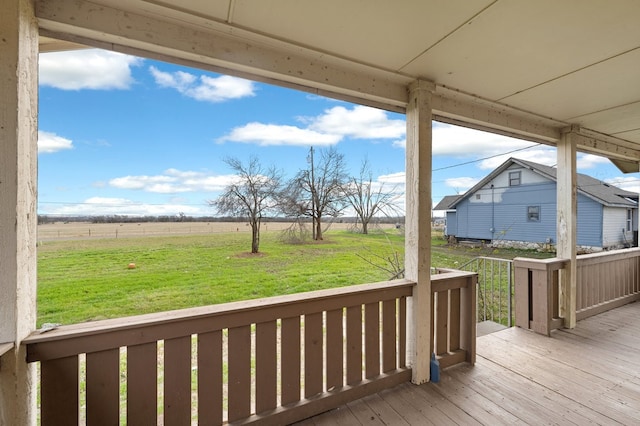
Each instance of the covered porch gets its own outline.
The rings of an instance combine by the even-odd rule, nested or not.
[[[557,413],[577,417],[578,405],[593,407],[592,419],[632,423],[637,406],[619,414],[595,403],[598,395],[618,402],[616,410],[631,406],[638,376],[629,342],[615,341],[616,329],[609,319],[591,329],[581,328],[592,318],[581,321],[579,284],[590,277],[580,275],[576,249],[576,152],[581,151],[608,157],[626,172],[638,172],[640,159],[640,96],[637,83],[640,55],[638,2],[530,2],[482,1],[461,3],[421,1],[373,6],[335,1],[321,3],[228,1],[0,0],[1,43],[0,175],[0,424],[35,424],[38,381],[43,383],[43,424],[80,419],[79,367],[86,356],[86,379],[97,379],[86,391],[89,423],[112,421],[120,412],[113,372],[119,373],[121,347],[126,347],[135,382],[129,388],[133,416],[155,413],[154,385],[157,381],[157,349],[161,340],[172,370],[164,372],[169,391],[164,397],[165,424],[182,424],[191,413],[191,337],[198,334],[198,353],[211,355],[202,363],[212,383],[218,383],[221,344],[230,344],[230,388],[240,396],[229,399],[227,420],[289,423],[369,394],[384,400],[388,388],[409,380],[420,387],[399,386],[397,392],[425,392],[445,417],[477,413],[477,420],[488,421],[476,403],[464,408],[485,378],[505,368],[514,381],[493,384],[494,406],[517,405],[494,413],[527,423],[513,412],[550,415],[539,402],[558,399]],[[36,305],[38,51],[91,46],[165,60],[293,88],[406,114],[406,281],[371,285],[341,292],[265,302],[232,307],[208,307],[186,314],[166,313],[155,316],[35,333]],[[536,280],[538,266],[525,265],[527,298],[520,311],[522,326],[551,335],[551,339],[513,329],[479,340],[483,352],[477,368],[459,367],[445,373],[441,385],[423,385],[431,379],[429,356],[436,352],[444,365],[475,362],[474,276],[450,272],[432,276],[430,266],[432,119],[498,133],[557,147],[558,188],[557,261]],[[203,407],[212,424],[224,421],[224,398],[218,388],[204,388],[204,395],[218,402]],[[264,352],[256,378],[270,390],[252,399],[251,369],[254,347]],[[574,375],[584,378],[586,401],[569,389],[569,364],[579,367]],[[296,366],[284,386],[275,383],[277,360]],[[494,344],[526,362],[511,366],[495,361],[503,355],[489,351]],[[587,347],[599,355],[615,381],[605,381],[595,360],[583,352]],[[345,342],[343,355],[327,354],[319,342]],[[518,388],[531,378],[537,401],[530,404]],[[634,268],[635,253],[619,252],[625,268]],[[275,348],[284,335],[291,351],[279,354]],[[638,273],[634,273],[626,284],[637,291]],[[498,399],[511,386],[517,399]],[[360,401],[349,406],[350,412],[364,410]],[[624,371],[608,362],[629,362]],[[610,357],[600,345],[618,348]],[[35,362],[43,363],[41,377],[36,376]],[[617,274],[603,273],[600,285]],[[634,304],[610,312],[628,312]],[[338,373],[329,365],[343,365]],[[549,363],[559,374],[549,374]],[[633,324],[628,317],[615,320]]]
[[[406,383],[350,403],[331,411],[299,423],[303,425],[368,424],[380,425],[511,424],[637,424],[640,420],[640,361],[636,355],[640,349],[640,322],[636,321],[640,313],[640,305],[634,303],[579,321],[574,329],[563,328],[553,332],[549,338],[516,327],[477,338],[476,366],[463,365],[443,371],[440,383],[415,386]]]

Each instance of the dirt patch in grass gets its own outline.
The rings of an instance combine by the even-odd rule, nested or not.
[[[254,253],[248,252],[241,252],[243,253],[238,253],[232,257],[239,258],[259,258],[267,256],[267,254],[263,252]]]

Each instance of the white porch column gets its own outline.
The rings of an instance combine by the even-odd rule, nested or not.
[[[577,276],[576,261],[577,229],[577,190],[576,157],[576,144],[571,131],[565,131],[557,145],[557,257],[571,260],[569,266],[560,271],[560,304],[561,314],[564,318],[564,326],[568,328],[574,328],[576,323],[576,280]]]
[[[435,84],[425,81],[414,81],[409,88],[409,99],[406,115],[407,130],[406,141],[406,188],[405,277],[418,283],[413,295],[411,326],[412,334],[410,338],[412,374],[412,383],[419,384],[430,381],[430,356],[433,351],[431,299],[430,263],[431,249],[431,208],[432,146],[432,120],[431,99]]]
[[[25,351],[20,346],[21,340],[34,330],[36,317],[36,247],[37,215],[36,202],[37,176],[37,99],[38,29],[32,0],[0,0],[0,92],[2,96],[0,104],[0,343],[14,343],[14,348],[3,356],[0,366],[0,425],[24,425],[35,424],[35,397],[34,368],[27,366]]]

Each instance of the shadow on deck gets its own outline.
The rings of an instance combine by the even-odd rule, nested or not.
[[[640,303],[634,303],[579,321],[575,330],[562,329],[554,331],[550,338],[519,328],[512,328],[477,338],[477,360],[475,366],[461,365],[443,371],[440,383],[417,386],[405,383],[298,423],[302,425],[370,424],[374,425],[513,424],[640,424]]]

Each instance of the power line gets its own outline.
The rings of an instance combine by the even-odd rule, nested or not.
[[[478,159],[452,165],[443,167],[436,169],[432,169],[432,172],[444,170],[461,166],[471,164],[489,159],[517,152],[526,150],[542,145],[541,143],[537,143],[532,146],[521,148],[506,152]]]

